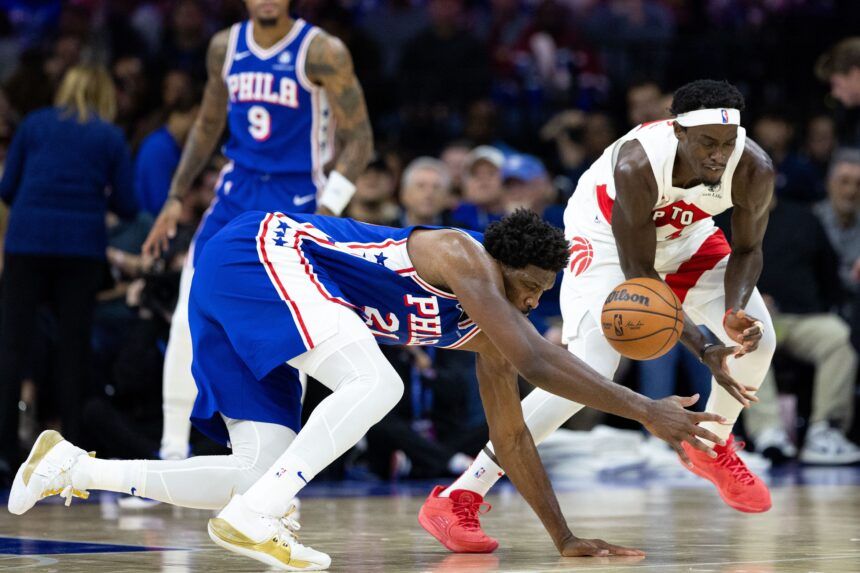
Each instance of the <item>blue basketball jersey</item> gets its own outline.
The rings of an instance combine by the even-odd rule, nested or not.
[[[253,20],[234,24],[230,30],[227,54],[222,74],[229,94],[227,122],[230,134],[223,153],[239,167],[261,173],[308,175],[318,190],[325,183],[322,167],[332,156],[334,127],[324,90],[310,81],[305,74],[305,63],[309,45],[320,30],[298,18],[287,35],[269,49],[260,48],[253,39]]]

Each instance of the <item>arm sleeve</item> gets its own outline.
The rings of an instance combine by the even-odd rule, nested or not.
[[[25,120],[19,127],[8,150],[4,167],[2,180],[0,180],[0,199],[8,205],[12,205],[18,190],[23,173],[25,157],[27,122]]]
[[[136,216],[138,208],[134,193],[133,174],[132,164],[129,152],[121,136],[117,136],[114,144],[116,148],[110,181],[111,191],[109,198],[109,209],[121,218],[128,220]]]

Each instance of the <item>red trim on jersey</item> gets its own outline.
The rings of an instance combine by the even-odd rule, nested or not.
[[[731,253],[731,249],[722,231],[718,229],[709,236],[689,259],[680,265],[677,271],[666,275],[665,281],[675,293],[681,302],[684,302],[689,290],[694,287],[704,273],[714,268],[720,260]]]
[[[611,224],[612,212],[614,201],[607,193],[607,184],[601,184],[596,186],[597,199],[599,208],[607,222]]]
[[[263,225],[263,229],[258,238],[260,250],[264,263],[269,271],[269,275],[274,281],[278,290],[282,297],[291,309],[299,324],[310,350],[315,346],[306,327],[298,308],[294,301],[290,299],[288,294],[268,257],[265,246],[265,238],[268,232],[268,225],[275,215],[270,213],[267,217]]]

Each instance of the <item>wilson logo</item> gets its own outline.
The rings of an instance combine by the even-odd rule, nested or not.
[[[650,306],[650,298],[639,294],[629,294],[625,287],[620,290],[615,290],[610,293],[605,302],[605,304],[612,302],[635,302],[647,307]]]

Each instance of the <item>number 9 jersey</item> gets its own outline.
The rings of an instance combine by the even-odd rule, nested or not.
[[[258,46],[253,37],[253,20],[234,24],[230,30],[228,49],[222,73],[229,95],[227,120],[230,135],[223,152],[237,167],[273,175],[310,175],[317,190],[325,184],[322,167],[331,157],[333,151],[334,125],[323,88],[312,83],[305,74],[305,62],[310,43],[321,30],[298,18],[288,34],[268,49]]]

